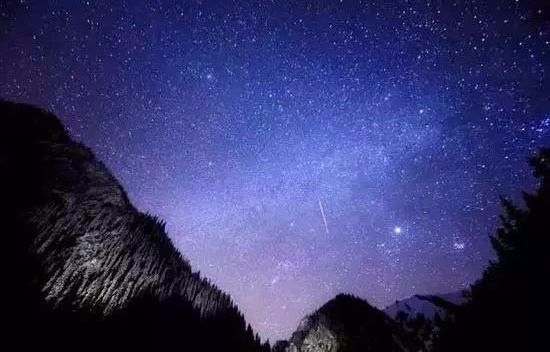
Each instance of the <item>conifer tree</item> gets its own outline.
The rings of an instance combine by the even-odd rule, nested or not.
[[[549,294],[548,281],[550,270],[550,184],[550,149],[543,149],[529,161],[539,182],[538,190],[533,193],[523,193],[524,207],[517,206],[507,199],[502,198],[502,203],[505,213],[501,218],[502,225],[490,239],[497,258],[489,264],[482,277],[471,288],[471,300],[443,323],[441,334],[436,346],[438,351],[511,351],[532,350],[545,337],[542,330],[547,322],[540,322],[540,317],[548,317]]]

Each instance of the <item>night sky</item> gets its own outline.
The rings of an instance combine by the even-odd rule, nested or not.
[[[302,317],[341,291],[355,294],[380,307],[416,293],[448,292],[465,288],[478,277],[493,254],[488,237],[498,226],[499,194],[518,197],[520,189],[534,186],[526,160],[538,147],[550,145],[550,9],[547,1],[406,1],[390,4],[354,1],[264,2],[229,1],[0,1],[0,98],[35,104],[53,111],[63,120],[73,137],[87,144],[121,181],[135,205],[166,220],[170,238],[194,267],[233,297],[247,319],[263,338],[287,338]]]

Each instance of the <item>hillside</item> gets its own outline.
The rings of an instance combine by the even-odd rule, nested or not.
[[[59,349],[73,349],[76,343],[91,350],[98,346],[121,345],[140,350],[155,346],[185,346],[185,350],[220,350],[251,351],[268,350],[268,346],[262,346],[229,296],[192,270],[190,265],[173,246],[165,231],[162,221],[150,215],[139,212],[130,202],[124,190],[103,163],[96,159],[89,148],[72,140],[58,119],[46,111],[27,105],[0,102],[0,174],[1,200],[6,231],[3,253],[10,269],[10,305],[6,316],[12,330],[9,334],[22,349],[29,349],[37,345]]]
[[[371,306],[367,301],[348,294],[340,294],[303,319],[296,330],[288,341],[279,341],[275,347],[276,351],[294,352],[299,351],[336,352],[368,351],[377,352],[395,352],[418,351],[421,344],[414,336],[405,332],[401,326],[388,317],[385,313]]]

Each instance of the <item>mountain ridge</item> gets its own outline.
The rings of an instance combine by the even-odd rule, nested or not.
[[[455,305],[466,303],[468,290],[460,290],[460,291],[436,294],[416,294],[410,297],[401,300],[397,300],[392,304],[386,306],[383,310],[387,315],[393,319],[396,319],[398,314],[402,312],[406,313],[408,317],[413,318],[420,314],[421,314],[428,319],[433,319],[437,313],[441,318],[445,314],[445,310],[450,308],[448,304]]]
[[[396,322],[391,319],[382,311],[372,306],[365,300],[350,294],[340,293],[312,313],[303,318],[298,327],[288,341],[280,341],[275,344],[274,351],[294,352],[303,351],[333,352],[340,351],[391,351],[395,352],[418,351],[421,344],[414,335],[408,333]]]
[[[178,294],[193,302],[198,307],[202,299],[218,295],[222,304],[200,309],[205,314],[214,312],[222,306],[234,306],[229,296],[191,271],[191,266],[175,248],[166,234],[163,223],[158,218],[140,212],[131,205],[126,193],[103,163],[97,160],[89,149],[71,140],[64,128],[59,125],[53,127],[58,132],[52,135],[49,128],[45,128],[50,134],[31,133],[40,139],[35,152],[48,155],[35,170],[42,179],[41,190],[47,189],[50,194],[40,193],[47,199],[23,211],[20,217],[27,219],[35,227],[41,229],[31,247],[44,261],[46,274],[49,278],[43,289],[46,299],[56,302],[64,290],[77,289],[78,304],[86,303],[103,307],[108,311],[125,304],[129,299],[139,296],[145,289],[156,290],[160,298]],[[55,116],[42,112],[46,119],[41,121],[27,121],[19,115],[15,132],[21,127],[44,128],[43,122],[54,124]],[[63,252],[65,268],[59,268],[59,256],[48,257],[57,249],[56,245],[71,240],[72,235],[77,241]],[[115,277],[107,275],[111,267],[126,261],[129,266]],[[123,292],[113,291],[113,281],[130,288]],[[84,275],[80,287],[73,287],[75,275]],[[125,246],[136,247],[136,253],[131,257],[123,250]],[[149,247],[139,247],[145,240],[154,241],[156,245]],[[93,295],[86,292],[86,287],[93,287],[99,294]],[[161,251],[169,258],[161,258],[150,251]],[[79,208],[79,216],[69,216],[73,208]],[[156,277],[155,268],[166,266]],[[192,284],[193,280],[198,280],[197,286]],[[95,209],[100,202],[102,209]],[[102,243],[110,239],[113,243]],[[67,233],[67,229],[72,229],[71,233]],[[55,178],[48,178],[55,173]],[[109,250],[109,257],[104,256]],[[74,275],[67,275],[75,270]]]
[[[173,245],[166,233],[163,222],[154,216],[140,212],[131,204],[125,191],[105,165],[97,159],[89,148],[72,140],[60,121],[52,113],[27,105],[0,101],[0,112],[2,127],[0,131],[0,167],[3,198],[2,204],[11,236],[7,236],[7,261],[15,263],[13,299],[26,315],[27,320],[43,321],[65,327],[70,322],[85,322],[85,327],[93,322],[95,328],[99,323],[121,314],[139,314],[145,325],[147,314],[154,315],[171,307],[192,312],[183,325],[188,326],[226,319],[233,321],[235,334],[245,336],[238,350],[245,344],[252,350],[260,350],[259,338],[246,324],[242,315],[229,296],[192,269],[189,263]],[[35,309],[24,309],[25,299],[36,304]],[[217,327],[224,338],[240,341],[237,337],[224,336],[223,328]],[[13,319],[25,320],[14,313]]]

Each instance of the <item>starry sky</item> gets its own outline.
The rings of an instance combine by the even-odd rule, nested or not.
[[[539,147],[550,144],[550,6],[544,1],[211,1],[76,1],[0,1],[0,98],[35,104],[53,111],[63,120],[73,137],[87,144],[120,180],[137,208],[164,217],[172,241],[199,271],[232,296],[248,320],[264,339],[287,338],[303,316],[340,292],[351,292],[380,307],[416,293],[448,292],[465,288],[478,277],[492,255],[488,237],[498,224],[499,194],[518,198],[519,190],[535,186],[525,159]]]

